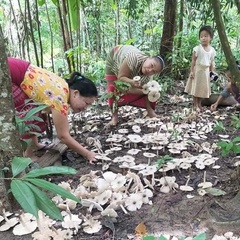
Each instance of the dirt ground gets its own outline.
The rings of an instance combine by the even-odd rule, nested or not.
[[[210,207],[214,203],[218,202],[223,204],[236,195],[239,189],[239,175],[236,175],[236,168],[233,163],[237,161],[236,155],[232,154],[226,157],[222,157],[220,153],[220,148],[213,152],[213,157],[219,157],[215,164],[221,166],[218,170],[208,166],[203,170],[193,167],[189,170],[181,169],[175,169],[166,173],[167,176],[175,176],[178,185],[185,185],[187,178],[185,177],[190,175],[188,185],[195,189],[191,192],[185,192],[178,189],[169,193],[161,193],[159,186],[154,186],[154,194],[152,198],[152,205],[145,204],[137,211],[126,214],[122,211],[118,210],[117,223],[107,222],[102,219],[103,226],[99,232],[91,235],[87,234],[80,230],[73,238],[77,240],[107,240],[114,239],[118,240],[137,239],[135,233],[135,229],[139,223],[144,223],[146,227],[147,235],[157,237],[164,233],[164,236],[189,237],[195,236],[202,232],[206,232],[208,240],[212,239],[215,234],[223,234],[230,231],[240,238],[240,227],[233,224],[217,224],[209,211]],[[183,109],[191,107],[191,102],[171,103],[166,96],[163,101],[159,103],[156,111],[162,118],[162,122],[174,122],[175,126],[184,121],[189,123],[194,122],[201,122],[206,125],[206,118],[209,121],[222,121],[226,129],[222,130],[214,130],[206,134],[207,138],[203,139],[195,139],[194,141],[200,145],[204,142],[215,143],[221,139],[221,135],[229,135],[231,139],[239,135],[239,129],[236,130],[231,124],[231,116],[234,114],[239,117],[239,111],[231,108],[220,108],[216,114],[212,114],[207,111],[210,107],[205,107],[205,112],[194,116],[186,120],[177,117],[179,113],[183,113]],[[87,145],[85,141],[89,136],[96,137],[101,142],[103,150],[110,148],[106,142],[107,137],[112,133],[117,133],[118,129],[127,128],[131,131],[132,127],[125,124],[136,118],[142,117],[142,111],[133,113],[131,109],[127,115],[121,115],[119,126],[105,130],[103,128],[108,121],[103,118],[99,118],[96,131],[81,133],[77,139],[82,143]],[[92,171],[98,170],[102,171],[102,163],[91,165],[82,158],[69,151],[63,155],[62,164],[80,170],[76,176],[59,176],[51,177],[52,181],[57,183],[72,180],[72,184],[78,184],[80,177]],[[213,187],[227,192],[222,196],[214,196],[211,194],[200,196],[197,191],[197,185],[203,180],[204,174],[206,170],[207,181],[213,182]],[[32,239],[30,235],[15,237],[10,229],[9,231],[0,233],[0,239],[9,240],[25,240]],[[158,158],[154,158],[152,162],[157,161],[159,157],[168,155],[180,158],[181,154],[173,154],[165,148],[160,151]],[[117,164],[111,164],[108,170],[117,173],[126,174],[125,170],[119,168]],[[199,150],[190,145],[187,149],[188,152],[195,156],[199,155]],[[123,146],[121,151],[116,153],[112,158],[119,155],[123,155],[129,150]],[[140,153],[137,158],[138,164],[147,160]],[[142,134],[152,131],[146,126],[142,126]],[[80,205],[73,211],[77,213],[85,211]],[[164,173],[158,172],[154,175],[156,179],[162,177]],[[80,119],[79,126],[84,126],[84,118]],[[139,149],[143,148],[142,144],[138,144]],[[95,115],[102,111],[98,109]],[[93,118],[88,116],[86,119]],[[207,153],[203,151],[200,153]]]

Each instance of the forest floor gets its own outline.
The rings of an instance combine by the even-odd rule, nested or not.
[[[215,145],[218,141],[230,142],[239,135],[240,121],[239,110],[229,107],[220,107],[217,112],[211,113],[208,107],[204,107],[204,111],[198,114],[191,111],[191,101],[168,94],[158,105],[156,111],[161,117],[160,119],[146,119],[143,110],[130,107],[122,107],[118,126],[106,129],[105,127],[110,118],[109,109],[105,106],[98,107],[90,112],[75,119],[75,127],[78,140],[90,149],[97,149],[100,153],[112,149],[107,155],[112,161],[99,160],[97,164],[91,165],[84,159],[68,150],[62,157],[62,164],[79,170],[78,175],[52,176],[51,181],[57,183],[68,182],[73,190],[82,185],[87,185],[82,176],[99,179],[104,177],[103,172],[112,172],[125,177],[124,192],[130,195],[143,191],[142,187],[151,190],[153,194],[145,203],[140,204],[136,211],[130,211],[125,201],[122,202],[127,213],[125,213],[120,206],[116,211],[118,215],[115,219],[101,216],[100,211],[94,208],[90,210],[80,204],[71,212],[80,216],[86,215],[90,212],[99,220],[101,226],[97,232],[92,234],[87,234],[82,227],[74,234],[72,239],[85,240],[111,240],[142,239],[144,234],[148,240],[158,239],[162,233],[167,239],[172,239],[197,236],[201,233],[206,232],[206,239],[220,239],[215,236],[233,232],[235,237],[222,239],[240,239],[240,210],[234,208],[227,211],[224,207],[235,206],[233,202],[227,203],[238,194],[240,178],[238,164],[239,158],[229,146],[228,156],[222,156],[220,148]],[[130,176],[128,167],[121,163],[120,159],[113,161],[117,157],[122,157],[129,154],[130,147],[140,151],[135,155],[131,155],[135,158],[135,165],[138,165],[138,170],[131,168],[130,172],[135,173]],[[25,240],[32,239],[31,235],[15,236],[10,231],[0,233],[0,239],[9,240]],[[143,139],[148,134],[151,140],[158,134],[161,150],[152,149],[154,143],[144,143]],[[138,134],[142,139],[137,143],[128,143],[128,134]],[[160,185],[163,179],[170,176],[175,178],[175,187],[170,184]],[[153,173],[145,174],[142,170],[149,164],[156,167]],[[213,183],[211,187],[202,189],[198,184],[204,181]],[[117,134],[123,135],[123,139],[116,142],[108,138],[114,138]],[[152,159],[143,155],[144,151],[156,154]],[[182,191],[184,185],[192,187],[192,191]],[[102,206],[104,210],[111,203],[109,199]],[[94,193],[98,190],[95,182],[94,186],[89,187]],[[171,185],[172,189],[166,194],[167,188]],[[95,199],[94,195],[88,199]],[[91,127],[86,130],[86,125]]]

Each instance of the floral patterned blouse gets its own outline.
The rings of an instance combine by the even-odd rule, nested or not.
[[[69,104],[68,106],[69,92],[69,88],[67,82],[63,79],[55,74],[48,71],[44,69],[31,65],[30,65],[27,70],[25,74],[24,79],[21,84],[21,89],[25,92],[28,97],[32,99],[36,102],[43,103],[56,110],[60,112],[66,116],[68,114]]]

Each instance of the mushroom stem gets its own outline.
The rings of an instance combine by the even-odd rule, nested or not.
[[[189,186],[188,185],[190,179],[190,176],[188,176],[185,186]]]
[[[206,171],[204,171],[203,177],[203,181],[205,184],[206,180]]]
[[[151,178],[152,182],[152,186],[156,185],[155,184],[154,172],[152,175],[152,180]]]
[[[57,235],[59,235],[59,234],[55,227],[53,226],[51,226],[51,230]]]
[[[128,213],[125,208],[124,208],[122,204],[120,204],[121,209],[122,209],[125,214],[129,214]]]
[[[39,216],[36,220],[37,222],[37,226],[39,230],[39,232],[44,233],[45,229],[42,225],[41,223],[42,219],[40,220]]]
[[[6,222],[9,222],[9,219],[7,218],[5,209],[2,210],[4,219]]]

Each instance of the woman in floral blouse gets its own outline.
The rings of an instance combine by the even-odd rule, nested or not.
[[[94,83],[76,71],[71,75],[70,79],[66,81],[66,80],[44,69],[32,65],[29,62],[14,58],[8,58],[8,62],[12,83],[13,96],[16,113],[19,117],[24,116],[31,109],[37,106],[35,103],[41,103],[46,105],[45,111],[52,114],[52,119],[55,126],[58,138],[71,149],[86,158],[91,163],[95,161],[95,153],[90,151],[85,148],[72,137],[69,132],[68,114],[69,106],[76,113],[86,110],[86,108],[94,102],[98,94]],[[33,148],[43,148],[42,144],[39,143],[36,135],[29,133],[27,133],[20,137],[23,139],[30,138],[32,141],[23,155],[31,157],[33,153]],[[38,131],[42,132],[46,130],[46,123],[43,121],[36,121],[30,123],[38,126]],[[31,132],[37,132],[35,127]],[[38,117],[42,117],[41,113],[38,113]]]

